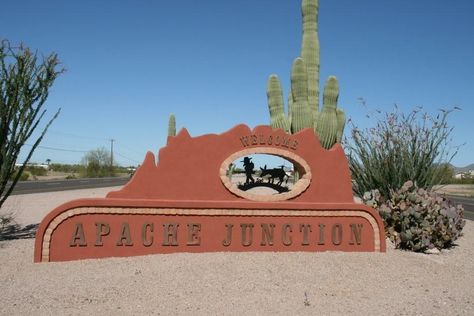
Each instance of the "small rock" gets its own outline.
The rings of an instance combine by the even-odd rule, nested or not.
[[[427,249],[425,252],[425,254],[433,254],[438,255],[440,254],[440,250],[436,248],[431,248],[433,249]]]

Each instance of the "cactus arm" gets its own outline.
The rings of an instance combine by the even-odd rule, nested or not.
[[[168,136],[176,136],[176,119],[174,115],[175,114],[171,114],[169,118],[168,127]]]
[[[302,0],[301,8],[302,12],[303,27],[303,31],[301,52],[301,56],[305,62],[307,70],[308,82],[308,101],[314,121],[319,110],[319,88],[320,66],[320,51],[318,33],[318,22],[319,0]]]
[[[291,85],[290,87],[288,97],[288,122],[290,130],[288,131],[291,135],[291,128],[292,116],[292,112],[293,98],[292,94]]]
[[[319,113],[318,120],[316,127],[316,131],[320,139],[321,144],[324,148],[329,149],[336,143],[337,131],[338,124],[336,107],[339,94],[339,88],[337,80],[335,76],[330,76],[327,81],[324,89],[323,96],[323,107],[321,112]]]
[[[291,129],[292,133],[295,133],[305,128],[309,127],[313,127],[313,124],[311,116],[311,112],[309,108],[308,100],[307,77],[306,67],[304,62],[302,58],[296,58],[293,64],[291,76],[291,89],[292,93],[293,103],[291,107],[291,118],[292,116]]]
[[[271,123],[272,128],[280,128],[287,132],[289,131],[289,123],[288,119],[285,114],[284,107],[283,95],[280,82],[276,75],[271,75],[268,80],[267,87],[267,98],[270,115]]]
[[[337,129],[336,142],[341,143],[345,125],[346,120],[344,111],[342,109],[338,108],[336,109],[337,113]]]

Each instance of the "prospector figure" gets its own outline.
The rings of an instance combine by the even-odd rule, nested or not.
[[[248,157],[244,157],[243,163],[244,168],[246,176],[246,184],[250,183],[254,183],[255,181],[252,175],[254,172],[254,163],[250,161],[252,159]]]

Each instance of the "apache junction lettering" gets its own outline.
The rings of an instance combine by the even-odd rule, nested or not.
[[[226,223],[222,225],[221,235],[213,235],[211,240],[204,238],[207,233],[205,227],[199,223],[144,222],[139,224],[131,225],[127,222],[123,222],[118,226],[113,226],[106,222],[96,222],[87,226],[81,222],[76,222],[71,233],[68,247],[135,247],[176,247],[180,246],[193,247],[205,246],[204,241],[216,244],[224,250],[232,246],[242,248],[256,247],[263,248],[271,248],[277,246],[290,247],[317,247],[328,245],[336,250],[341,245],[358,246],[362,244],[362,233],[365,228],[364,224],[358,223],[341,224],[337,223],[329,225],[322,223],[286,223],[282,224],[266,223]]]

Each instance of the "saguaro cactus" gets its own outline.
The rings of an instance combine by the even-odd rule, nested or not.
[[[283,95],[280,82],[276,75],[270,75],[267,86],[267,96],[270,113],[271,121],[271,126],[285,130],[287,132],[289,132],[289,123],[288,119],[285,114],[284,107]]]
[[[168,136],[176,136],[176,119],[174,114],[170,114],[168,125]]]
[[[336,108],[339,91],[338,83],[335,77],[331,75],[328,79],[325,86],[323,94],[323,105],[322,110],[319,114],[317,120],[315,128],[316,131],[320,137],[320,141],[323,147],[329,148],[336,143],[338,122]]]
[[[308,92],[307,83],[308,81],[305,63],[302,58],[296,58],[293,64],[291,76],[291,90],[292,96],[291,117],[291,132],[295,133],[305,128],[313,127],[313,122],[311,118],[311,114],[308,102]]]
[[[320,67],[318,29],[318,22],[319,0],[302,0],[303,37],[301,49],[301,56],[294,61],[292,69],[291,82],[291,88],[288,98],[288,117],[285,113],[280,82],[276,75],[271,75],[268,81],[267,94],[271,120],[271,126],[275,128],[283,128],[286,132],[294,133],[306,127],[312,127],[319,136],[323,147],[329,149],[337,142],[341,141],[345,124],[345,115],[342,109],[337,109],[337,101],[339,94],[339,89],[336,77],[332,76],[328,78],[323,95],[323,107],[319,113],[319,85]]]
[[[303,37],[301,51],[301,56],[305,62],[308,75],[308,100],[310,109],[313,116],[313,120],[315,120],[319,109],[319,83],[320,61],[320,54],[318,32],[318,20],[319,2],[312,0],[302,0]]]

